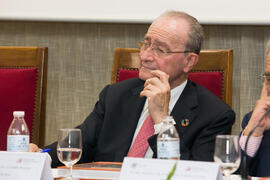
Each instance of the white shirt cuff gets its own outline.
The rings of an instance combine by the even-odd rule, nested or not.
[[[163,122],[161,122],[157,124],[154,124],[154,134],[158,134],[160,131],[163,124]]]

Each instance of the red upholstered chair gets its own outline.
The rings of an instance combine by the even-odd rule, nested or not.
[[[0,46],[0,125],[0,150],[6,150],[7,132],[10,125],[13,119],[13,111],[25,111],[25,120],[30,131],[31,142],[35,143],[41,146],[44,145],[45,119],[46,92],[47,60],[48,48],[30,47],[8,47]]]
[[[233,50],[202,50],[199,56],[199,61],[192,71],[189,75],[189,79],[203,86],[208,89],[220,98],[226,103],[230,106],[232,106],[232,74],[233,54]],[[123,80],[131,78],[138,77],[138,70],[139,56],[138,58],[139,49],[135,48],[116,48],[114,52],[114,59],[112,72],[111,83],[115,83]]]

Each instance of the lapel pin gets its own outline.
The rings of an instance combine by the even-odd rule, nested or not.
[[[185,127],[189,125],[190,121],[189,123],[189,119],[185,119],[181,120],[181,126]]]

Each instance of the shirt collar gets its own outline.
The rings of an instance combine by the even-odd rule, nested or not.
[[[171,92],[170,100],[169,105],[169,114],[170,114],[177,101],[182,93],[187,83],[187,80],[183,82],[183,83],[172,89],[171,89],[170,93]]]

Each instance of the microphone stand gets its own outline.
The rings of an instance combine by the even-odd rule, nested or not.
[[[248,169],[247,158],[247,148],[248,142],[250,138],[250,137],[253,133],[256,128],[258,127],[261,122],[269,112],[270,110],[270,108],[268,108],[263,115],[252,129],[249,133],[247,137],[247,139],[245,143],[244,152],[242,158],[242,180],[248,180],[248,170],[249,168]]]

